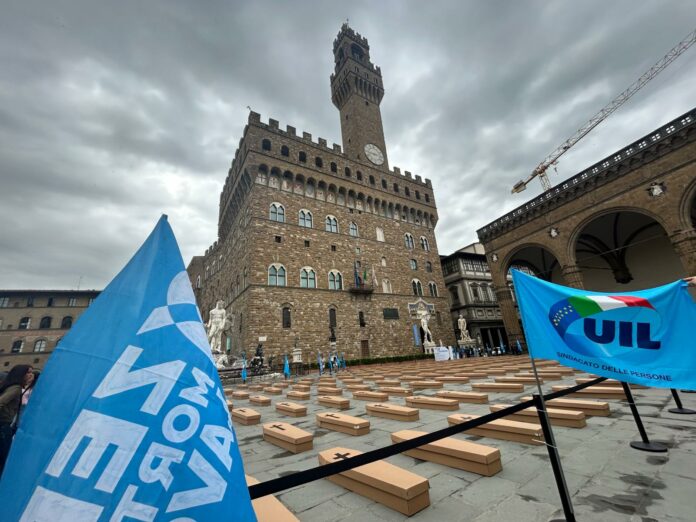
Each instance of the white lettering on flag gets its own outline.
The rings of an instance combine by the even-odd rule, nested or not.
[[[166,491],[170,486],[173,479],[173,475],[170,469],[171,463],[181,463],[185,455],[183,451],[154,442],[150,446],[140,465],[138,476],[144,483],[151,483],[159,481]],[[153,466],[156,461],[157,463]]]
[[[83,438],[90,438],[89,443],[71,473],[79,478],[88,478],[110,445],[117,447],[102,474],[96,484],[95,488],[104,492],[112,493],[142,440],[149,430],[144,426],[88,410],[82,410],[75,421],[51,460],[45,472],[56,478],[60,476],[68,462],[78,447]]]
[[[197,450],[194,450],[188,462],[188,467],[207,485],[203,487],[175,493],[172,497],[166,511],[167,513],[218,502],[223,498],[227,487],[227,483],[214,468],[205,459]]]
[[[94,398],[103,398],[126,391],[151,384],[155,384],[150,394],[140,409],[143,412],[156,415],[166,400],[180,375],[186,365],[181,361],[172,361],[133,371],[129,371],[144,349],[129,345],[124,351],[93,394]]]
[[[102,506],[75,499],[47,489],[38,485],[32,495],[20,519],[20,522],[51,522],[59,520],[71,520],[77,522],[96,522],[99,518],[103,510]]]
[[[157,514],[158,509],[154,507],[134,501],[134,497],[138,488],[133,485],[129,485],[110,519],[110,522],[120,522],[127,518],[145,522],[152,522]]]

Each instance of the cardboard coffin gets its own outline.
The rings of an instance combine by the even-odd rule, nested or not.
[[[410,396],[405,398],[406,405],[417,408],[452,411],[460,409],[458,400],[449,399],[437,397],[417,396]]]
[[[342,396],[343,392],[342,393],[342,389],[330,386],[320,385],[317,390],[319,394],[326,395]]]
[[[360,436],[369,433],[370,429],[370,422],[367,420],[335,412],[323,412],[316,414],[316,422],[319,427],[348,434],[354,436]]]
[[[435,393],[437,397],[456,400],[461,403],[476,403],[483,404],[488,402],[488,395],[483,393],[475,392],[468,392],[444,390],[441,390]]]
[[[249,398],[249,392],[241,390],[236,390],[231,393],[231,397],[234,399],[240,399],[245,400]]]
[[[317,402],[321,405],[334,408],[341,410],[350,409],[350,400],[344,398],[333,396],[321,396],[321,395],[317,397]]]
[[[482,425],[478,427],[470,429],[464,432],[466,434],[535,445],[540,445],[544,443],[543,433],[540,425],[530,423],[498,419]],[[448,416],[447,420],[450,425],[460,424],[474,419],[480,417],[476,415],[462,414],[454,414]]]
[[[367,391],[371,389],[371,385],[361,384],[349,384],[344,387],[351,392],[356,391]]]
[[[450,437],[404,452],[408,456],[467,471],[485,476],[492,476],[502,470],[501,456],[499,449],[451,437]],[[392,442],[396,443],[415,438],[427,434],[425,432],[410,430],[403,430],[391,434]]]
[[[602,382],[597,386],[608,387],[617,387],[622,389],[622,382],[614,379],[608,379]],[[595,379],[600,376],[593,376],[595,377],[580,378],[576,378],[575,380],[577,384],[583,384],[591,381]],[[630,384],[632,389],[646,389],[647,387],[643,385],[637,384]]]
[[[545,380],[550,381],[555,380],[559,380],[563,378],[563,375],[560,373],[550,372],[546,372],[538,371],[538,375]],[[516,372],[515,377],[529,377],[533,378],[535,376],[531,373],[527,372],[517,373]]]
[[[248,408],[234,408],[231,412],[231,417],[233,421],[243,425],[254,425],[260,422],[261,415],[256,411],[252,409]]]
[[[580,411],[567,410],[550,408],[547,403],[546,413],[552,425],[571,428],[584,428],[586,425],[586,417],[584,413]],[[536,408],[531,407],[514,414],[506,416],[505,419],[515,421],[537,424],[540,422]],[[506,404],[494,404],[489,407],[491,412],[499,411],[509,406]]]
[[[282,388],[281,388],[273,386],[269,387],[265,387],[263,390],[265,394],[266,393],[270,395],[281,395],[283,390]]]
[[[415,421],[419,420],[419,409],[387,403],[371,403],[366,405],[366,410],[368,414],[392,420],[403,421]]]
[[[427,479],[406,470],[384,461],[378,461],[349,470],[345,472],[328,477],[329,480],[353,492],[384,505],[404,515],[411,516],[424,509],[430,505],[429,492],[429,483]],[[327,464],[361,454],[359,451],[340,447],[335,447],[319,453],[318,458],[321,465]]]
[[[446,376],[436,377],[435,380],[439,382],[446,383],[453,383],[464,384],[469,383],[470,380],[469,377],[461,376],[456,376],[452,375],[450,376]]]
[[[558,398],[545,401],[547,407],[552,407],[552,408],[583,412],[587,416],[600,416],[605,417],[611,414],[610,406],[608,402],[574,399]],[[522,401],[532,400],[531,395],[520,399]]]
[[[411,389],[428,389],[443,388],[444,384],[441,382],[433,380],[422,380],[420,381],[414,381],[410,383]]]
[[[353,391],[352,395],[354,399],[368,401],[388,401],[388,394],[383,392],[379,392],[369,391],[359,390],[361,391]]]
[[[596,386],[598,385],[585,388],[573,393],[569,394],[570,397],[578,397],[601,398],[609,399],[626,400],[625,394],[622,387],[602,386]],[[565,385],[552,386],[552,391],[562,391],[570,387]]]
[[[270,405],[271,403],[271,399],[262,395],[250,395],[249,397],[249,401],[254,404],[265,406]]]
[[[536,382],[536,380],[533,375],[529,376],[520,377],[516,376],[512,377],[505,376],[499,377],[495,377],[494,380],[497,383],[520,383],[524,384],[528,383],[532,383],[532,384]],[[544,379],[540,374],[539,378],[539,382],[543,384],[544,383]]]
[[[258,522],[300,522],[274,495],[268,495],[257,499],[252,500],[252,506],[256,515]],[[245,475],[246,482],[247,486],[257,484],[260,482],[249,475]]]
[[[285,415],[296,417],[302,417],[307,415],[307,408],[306,406],[290,402],[280,402],[276,404],[276,411]]]
[[[385,386],[383,387],[379,387],[377,391],[385,393],[389,396],[410,396],[413,392],[409,389],[396,386],[397,387],[389,386]]]
[[[268,423],[263,425],[263,440],[296,454],[313,449],[313,434],[296,427],[290,424],[282,422],[277,422],[273,423]]]
[[[264,386],[259,384],[255,384],[253,385],[249,385],[248,389],[252,391],[262,391],[264,387]]]
[[[310,385],[302,384],[295,384],[291,386],[291,390],[296,391],[309,392],[311,391],[311,387]]]
[[[290,385],[289,383],[285,382],[278,382],[271,385],[275,387],[284,389],[289,387]]]
[[[309,400],[311,396],[309,391],[291,390],[286,395],[286,397],[290,399],[303,400]]]
[[[373,381],[375,382],[373,383],[381,387],[396,387],[400,386],[400,380],[396,379],[384,379],[382,380]]]
[[[495,383],[487,382],[485,383],[476,383],[470,384],[473,390],[491,391],[498,392],[520,392],[524,391],[524,384],[520,383]]]

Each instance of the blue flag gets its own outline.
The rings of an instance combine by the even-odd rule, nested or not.
[[[284,367],[283,372],[286,377],[288,377],[290,374],[290,370],[289,363],[287,355],[285,355],[284,362]]]
[[[687,291],[685,282],[679,281],[652,289],[623,293],[601,293],[575,289],[549,283],[513,269],[513,281],[531,357],[557,360],[566,365],[598,375],[623,381],[655,387],[696,389],[696,349],[693,345],[693,327],[696,323],[696,305]]]
[[[247,380],[247,374],[246,363],[246,359],[243,359],[243,363],[241,375],[242,380],[245,381]]]
[[[247,489],[240,455],[225,399],[187,273],[173,233],[164,215],[142,247],[79,319],[52,354],[35,389],[17,433],[0,486],[1,520],[88,522],[114,520],[256,520]]]
[[[323,359],[320,352],[317,356],[318,360],[318,367],[320,376],[323,375],[324,368],[324,364]]]

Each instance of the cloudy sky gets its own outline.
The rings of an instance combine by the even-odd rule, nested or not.
[[[390,163],[432,180],[441,218],[436,231],[440,253],[449,253],[476,239],[475,230],[541,192],[538,183],[514,197],[508,189],[695,27],[696,3],[684,1],[389,1],[254,1],[70,1],[0,0],[0,288],[103,288],[145,239],[161,213],[168,214],[187,262],[215,240],[219,193],[251,106],[265,121],[270,117],[340,144],[339,114],[330,101],[329,76],[333,68],[332,42],[342,22],[349,17],[351,26],[369,39],[372,59],[382,70],[386,93],[381,106]],[[557,183],[696,105],[696,45],[564,157],[552,182]]]

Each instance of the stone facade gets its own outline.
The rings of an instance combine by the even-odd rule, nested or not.
[[[666,283],[688,274],[696,274],[696,108],[657,129],[480,229],[477,234],[484,245],[508,335],[511,340],[523,340],[515,306],[507,285],[509,267],[523,264],[544,279],[579,288],[603,291],[628,291]]]
[[[42,368],[57,344],[98,294],[96,290],[69,291],[53,290],[0,290],[0,371],[6,371],[18,364],[29,364],[38,369]]]
[[[334,45],[336,67],[331,79],[334,104],[339,108],[344,148],[290,127],[282,129],[273,118],[264,124],[258,113],[251,112],[220,197],[218,240],[201,256],[194,257],[187,268],[204,318],[219,298],[223,300],[231,320],[227,341],[235,354],[251,352],[262,339],[266,355],[289,353],[296,345],[303,350],[304,361],[315,361],[317,351],[327,352],[332,344],[349,359],[421,352],[415,344],[413,325],[421,325],[409,312],[408,305],[423,300],[434,308],[429,325],[435,342],[455,343],[434,232],[438,217],[431,181],[388,166],[379,106],[383,93],[380,69],[371,64],[366,40],[344,24]],[[285,286],[275,286],[270,272],[284,270]],[[337,273],[342,277],[340,289],[332,289]]]
[[[442,269],[450,300],[450,315],[457,339],[461,338],[458,323],[460,313],[467,321],[467,328],[472,339],[477,340],[477,344],[482,347],[498,347],[502,343],[509,347],[508,339],[505,333],[501,310],[498,303],[489,267],[483,247],[479,242],[464,247],[447,256],[441,256]]]

